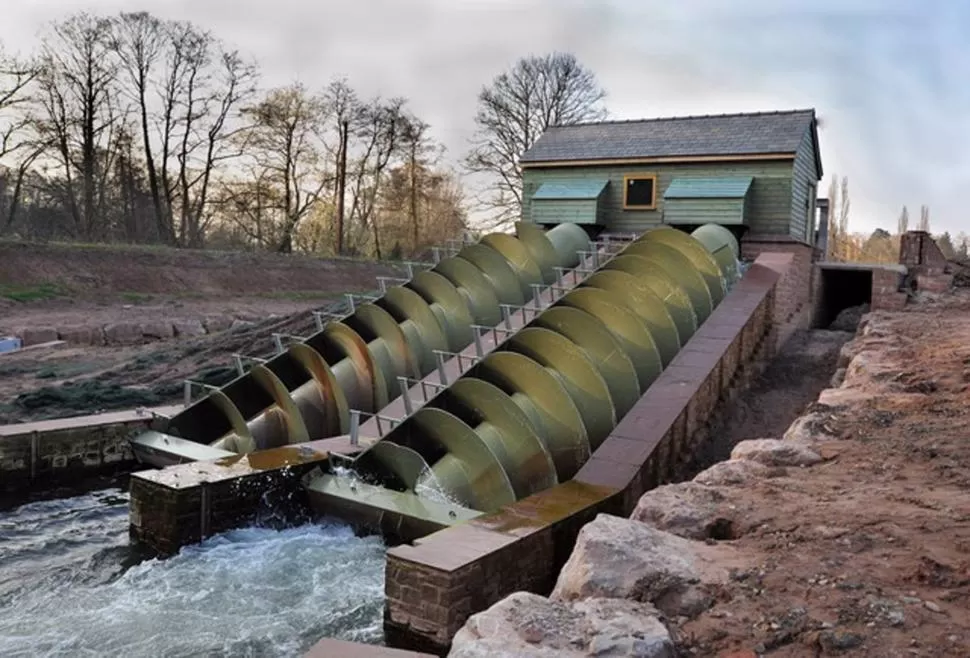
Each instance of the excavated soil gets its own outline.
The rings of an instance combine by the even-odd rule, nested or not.
[[[403,268],[394,265],[352,260],[325,260],[299,256],[108,246],[25,245],[0,243],[0,336],[18,333],[25,328],[98,327],[119,323],[131,325],[219,319],[225,326],[236,320],[234,329],[134,345],[87,346],[65,345],[0,354],[0,424],[55,418],[142,406],[177,403],[182,399],[182,381],[187,377],[217,386],[234,377],[232,353],[266,357],[273,353],[272,333],[306,335],[315,328],[311,310],[341,310],[343,293],[374,291],[377,275],[400,276]]]
[[[782,477],[756,478],[742,486],[722,489],[736,514],[731,545],[757,567],[737,573],[718,593],[719,603],[696,619],[677,624],[684,655],[721,656],[970,656],[970,357],[970,294],[964,292],[919,303],[902,313],[871,313],[856,339],[847,345],[842,364],[853,358],[840,388],[826,390],[808,411],[819,414],[809,432],[815,432],[811,445],[825,460],[811,468],[789,468]]]

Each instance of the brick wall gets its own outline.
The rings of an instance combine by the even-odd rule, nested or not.
[[[579,529],[599,512],[628,515],[644,492],[672,478],[690,458],[695,447],[706,438],[712,418],[747,385],[779,344],[774,319],[780,316],[776,307],[779,284],[796,268],[794,253],[761,256],[572,480],[491,514],[388,550],[386,573],[385,636],[390,645],[445,654],[452,637],[470,616],[517,590],[548,593],[573,548]]]
[[[776,328],[777,348],[781,347],[795,331],[807,328],[811,325],[816,281],[814,274],[814,263],[816,259],[816,250],[812,247],[783,236],[756,236],[748,235],[742,240],[741,247],[743,260],[754,260],[763,256],[761,263],[765,264],[772,262],[781,263],[789,253],[793,259],[777,287],[773,322]]]
[[[900,310],[905,306],[908,294],[901,289],[903,281],[903,274],[893,270],[881,268],[873,268],[872,275],[871,301],[870,306],[871,310],[879,310],[896,311]]]

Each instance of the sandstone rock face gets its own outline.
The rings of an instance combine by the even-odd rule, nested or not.
[[[671,635],[652,606],[636,602],[614,599],[590,599],[570,603],[555,601],[530,593],[518,592],[507,597],[487,610],[472,616],[454,637],[449,657],[454,658],[492,657],[497,658],[540,658],[594,656],[636,656],[644,658],[672,658],[676,655]]]
[[[135,344],[141,342],[143,337],[141,325],[132,323],[115,323],[104,326],[105,343],[110,344]]]
[[[27,347],[55,341],[59,340],[57,328],[49,327],[32,327],[23,329],[20,334],[21,341],[23,347]]]
[[[103,330],[100,326],[84,327],[78,327],[65,327],[58,329],[58,333],[61,339],[70,344],[79,345],[89,345],[96,346],[103,345],[105,340]]]
[[[151,339],[161,340],[170,339],[175,336],[174,328],[172,323],[163,321],[142,324],[142,332],[144,337]]]
[[[201,320],[180,320],[173,322],[174,333],[176,337],[192,337],[201,336],[206,334],[206,330]]]
[[[731,460],[738,460],[744,459],[758,462],[767,466],[782,467],[812,466],[822,461],[822,457],[806,446],[794,441],[784,441],[776,439],[758,439],[754,440],[743,441],[736,445],[731,454]]]
[[[794,441],[809,444],[813,442],[820,441],[833,440],[835,437],[829,434],[825,424],[828,419],[825,414],[814,412],[799,417],[789,426],[782,438],[786,441]]]
[[[781,468],[771,468],[759,462],[746,459],[739,459],[717,463],[695,476],[693,482],[711,487],[718,486],[732,486],[743,485],[757,479],[780,476],[785,474],[785,470]]]
[[[716,489],[694,482],[685,482],[677,484],[663,485],[647,492],[641,498],[630,518],[687,539],[703,540],[711,537],[718,538],[723,528],[730,527],[731,519],[723,513],[725,496]]]
[[[728,570],[719,563],[729,561],[730,549],[723,546],[710,546],[685,539],[642,523],[604,514],[600,514],[580,530],[573,552],[560,574],[552,595],[553,600],[566,601],[594,598],[619,598],[651,603],[669,617],[685,616],[693,617],[709,607],[713,600],[707,590],[709,586],[725,582]]]

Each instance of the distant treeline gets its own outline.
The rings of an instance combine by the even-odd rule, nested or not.
[[[0,55],[0,235],[35,240],[117,241],[199,248],[210,246],[386,256],[413,254],[467,231],[469,203],[459,173],[443,164],[443,147],[404,98],[361,98],[348,80],[334,80],[320,90],[297,84],[271,88],[261,86],[258,64],[208,31],[186,21],[164,20],[143,11],[103,16],[80,12],[46,27],[35,52],[26,56]],[[517,217],[520,179],[517,158],[550,123],[566,123],[604,115],[596,79],[568,54],[524,58],[481,90],[475,140],[463,161],[465,171],[485,177],[487,197],[477,200],[497,222]]]

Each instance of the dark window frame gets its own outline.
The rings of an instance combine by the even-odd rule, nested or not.
[[[655,210],[657,205],[657,175],[653,173],[624,174],[623,189],[623,208],[634,210]],[[631,181],[641,181],[644,180],[651,180],[651,204],[633,204],[629,203],[628,196]]]

